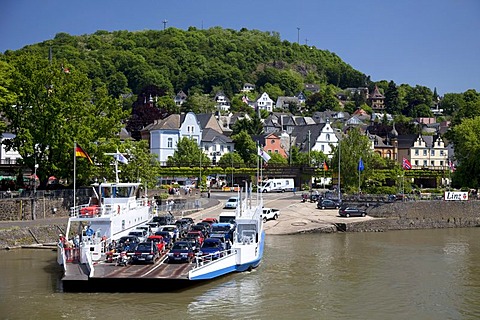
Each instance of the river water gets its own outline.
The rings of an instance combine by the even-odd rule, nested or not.
[[[17,250],[0,252],[0,319],[260,319],[479,319],[480,313],[480,228],[460,229],[393,231],[382,233],[314,234],[287,236],[267,236],[264,258],[259,268],[249,273],[233,274],[180,292],[162,293],[63,293],[58,268],[55,261],[55,252],[47,250]]]

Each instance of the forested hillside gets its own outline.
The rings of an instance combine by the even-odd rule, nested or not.
[[[113,97],[130,92],[137,95],[148,86],[155,86],[170,96],[181,90],[189,94],[196,92],[209,93],[220,87],[228,97],[239,91],[244,82],[254,83],[259,89],[268,86],[276,86],[286,95],[293,95],[304,89],[303,83],[332,84],[340,88],[365,86],[368,80],[365,75],[349,66],[333,53],[302,45],[281,40],[278,33],[243,29],[239,31],[217,27],[205,30],[191,28],[187,31],[171,28],[162,31],[150,30],[136,32],[120,31],[113,32],[99,31],[91,35],[73,36],[63,33],[57,34],[54,39],[37,44],[33,44],[15,52],[7,51],[6,56],[21,55],[27,52],[37,54],[48,59],[50,47],[54,58],[87,73],[89,78],[98,84],[104,83]]]

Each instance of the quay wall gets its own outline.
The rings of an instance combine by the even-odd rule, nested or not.
[[[359,231],[379,231],[396,230],[419,229],[449,228],[466,227],[476,227],[480,226],[480,201],[434,201],[400,202],[396,202],[374,207],[368,208],[367,213],[372,217],[385,219],[369,220],[363,222],[342,224],[336,228],[340,231],[352,232]]]

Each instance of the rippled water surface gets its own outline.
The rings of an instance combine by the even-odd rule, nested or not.
[[[250,273],[233,274],[184,291],[167,293],[63,293],[59,277],[59,268],[55,262],[55,253],[47,250],[20,250],[0,252],[0,319],[158,319],[324,319],[480,319],[480,228],[438,230],[404,231],[380,233],[324,234],[267,237],[264,258],[259,268]]]

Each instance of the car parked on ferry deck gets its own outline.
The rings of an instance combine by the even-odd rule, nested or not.
[[[197,224],[192,226],[191,225],[190,231],[198,231],[202,232],[203,236],[206,237],[208,236],[208,230],[205,225],[201,224]]]
[[[221,257],[221,254],[224,249],[224,246],[220,239],[216,238],[208,238],[206,239],[205,239],[200,249],[199,254],[203,256],[207,256],[211,258],[212,259],[217,259]]]
[[[160,257],[160,253],[158,250],[157,246],[152,242],[140,242],[136,247],[132,256],[131,260],[133,264],[138,263],[155,263],[156,260]]]
[[[367,215],[366,211],[357,207],[344,207],[346,208],[341,208],[339,211],[339,215],[344,217],[359,216],[364,217]]]
[[[165,249],[165,243],[163,237],[159,235],[152,235],[147,238],[147,242],[153,242],[157,247],[160,253],[161,255]]]
[[[157,236],[162,236],[165,246],[166,249],[171,248],[171,247],[173,244],[173,240],[171,237],[169,232],[165,231],[158,231],[154,234]]]
[[[128,235],[135,236],[139,239],[140,242],[144,242],[146,240],[147,236],[147,232],[144,230],[139,229],[135,229],[135,230],[129,232]]]
[[[160,230],[163,231],[169,232],[173,242],[175,242],[179,237],[179,230],[176,225],[165,225],[160,227]]]
[[[195,255],[194,250],[190,241],[177,241],[169,252],[168,255],[168,263],[183,262],[191,262],[193,259]]]
[[[189,231],[186,236],[187,240],[189,238],[197,239],[195,240],[198,241],[200,245],[202,245],[205,238],[204,237],[202,232],[200,231]]]
[[[116,244],[117,245],[116,250],[118,251],[122,251],[133,252],[133,251],[137,244],[141,242],[138,237],[131,235],[127,235],[129,236],[124,236],[119,239]]]

